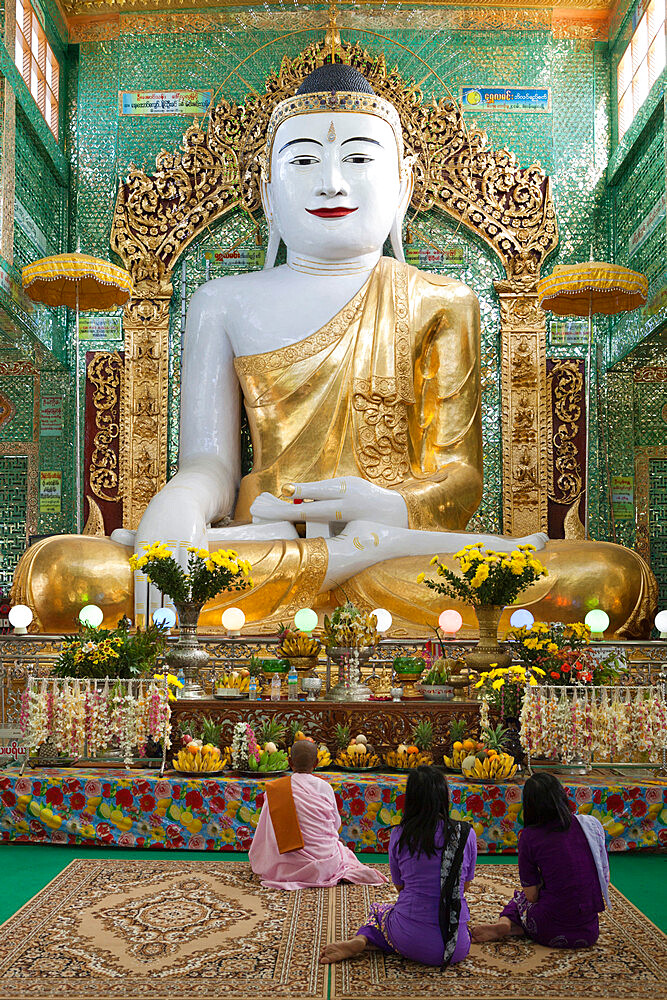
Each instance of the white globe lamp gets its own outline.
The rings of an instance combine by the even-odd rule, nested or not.
[[[317,627],[318,621],[318,615],[313,609],[307,608],[302,608],[295,613],[294,620],[294,624],[299,631],[309,634]]]
[[[661,639],[667,639],[667,610],[662,610],[655,616],[655,628],[659,631]]]
[[[518,609],[510,616],[510,625],[515,628],[530,628],[533,624],[535,619],[531,612],[526,609]]]
[[[376,608],[370,613],[376,617],[377,625],[377,631],[380,633],[386,633],[391,627],[393,619],[391,613],[387,610],[383,608]]]
[[[176,615],[172,608],[162,608],[155,611],[152,616],[153,623],[166,631],[173,628],[176,623]]]
[[[234,607],[226,608],[222,615],[222,624],[230,636],[239,636],[242,629],[245,623],[245,614],[241,609]]]
[[[104,614],[102,610],[99,606],[92,604],[83,607],[80,611],[78,616],[81,624],[96,628],[100,626],[104,618]]]
[[[33,619],[33,612],[27,605],[15,605],[10,609],[8,617],[10,623],[14,629],[14,633],[18,635],[23,634],[27,634],[27,629]]]
[[[589,626],[592,638],[599,639],[603,639],[605,630],[609,627],[609,617],[607,613],[600,609],[593,609],[586,614],[585,619],[585,624]]]
[[[445,638],[453,639],[462,626],[463,620],[461,614],[457,611],[453,609],[446,609],[439,615],[439,625],[444,634]]]

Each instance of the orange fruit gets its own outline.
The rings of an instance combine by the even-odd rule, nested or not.
[[[460,741],[456,741],[453,745],[453,749],[455,750],[459,750],[463,749],[463,745]]]
[[[464,740],[462,745],[464,749],[469,751],[476,749],[476,744],[474,740],[470,739]]]
[[[187,745],[186,750],[194,756],[196,756],[197,752],[201,749],[199,747],[191,743]]]

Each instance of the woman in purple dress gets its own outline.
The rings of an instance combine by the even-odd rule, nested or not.
[[[402,823],[392,831],[389,847],[389,858],[392,880],[399,893],[397,902],[390,904],[372,904],[368,920],[352,939],[327,945],[321,953],[321,962],[329,963],[356,956],[368,949],[374,948],[429,965],[445,967],[465,958],[470,948],[469,911],[463,892],[473,879],[477,852],[476,838],[470,824],[449,819],[449,789],[444,775],[433,767],[417,767],[408,777]]]
[[[524,829],[519,836],[518,867],[522,889],[514,892],[514,899],[506,905],[496,923],[473,927],[472,936],[475,942],[500,940],[509,936],[527,936],[538,943],[551,947],[575,948],[593,946],[599,937],[598,915],[608,904],[609,868],[605,845],[604,829],[598,820],[588,815],[572,815],[564,789],[558,780],[550,773],[540,773],[528,779],[523,790]]]

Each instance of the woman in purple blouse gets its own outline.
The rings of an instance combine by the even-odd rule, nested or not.
[[[356,956],[372,948],[399,955],[428,965],[444,967],[465,959],[470,947],[469,912],[463,892],[473,879],[477,852],[476,836],[470,825],[449,819],[449,789],[444,775],[433,767],[418,767],[408,776],[402,823],[392,831],[389,847],[389,857],[392,880],[399,893],[398,900],[392,904],[372,904],[368,920],[351,939],[327,945],[321,953],[321,962],[330,963]]]
[[[539,773],[526,780],[523,791],[524,829],[519,836],[518,867],[522,889],[514,892],[514,899],[506,905],[496,923],[476,926],[472,931],[473,941],[478,942],[499,940],[511,936],[526,936],[541,944],[551,947],[575,948],[593,946],[599,937],[598,915],[608,904],[609,868],[605,845],[604,829],[598,820],[588,815],[572,815],[564,789],[551,773]]]

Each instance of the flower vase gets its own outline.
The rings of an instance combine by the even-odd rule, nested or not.
[[[197,623],[203,604],[198,602],[184,602],[175,604],[178,615],[179,631],[178,641],[167,653],[165,659],[172,673],[177,675],[182,669],[185,679],[184,687],[178,691],[178,699],[191,700],[203,699],[207,696],[197,679],[198,670],[209,663],[209,655],[197,640]]]
[[[465,654],[463,658],[469,670],[480,673],[489,671],[492,664],[500,668],[508,667],[511,663],[511,656],[498,641],[497,637],[499,620],[504,610],[503,606],[493,605],[480,605],[475,607],[475,611],[478,621],[480,639],[474,650]]]

